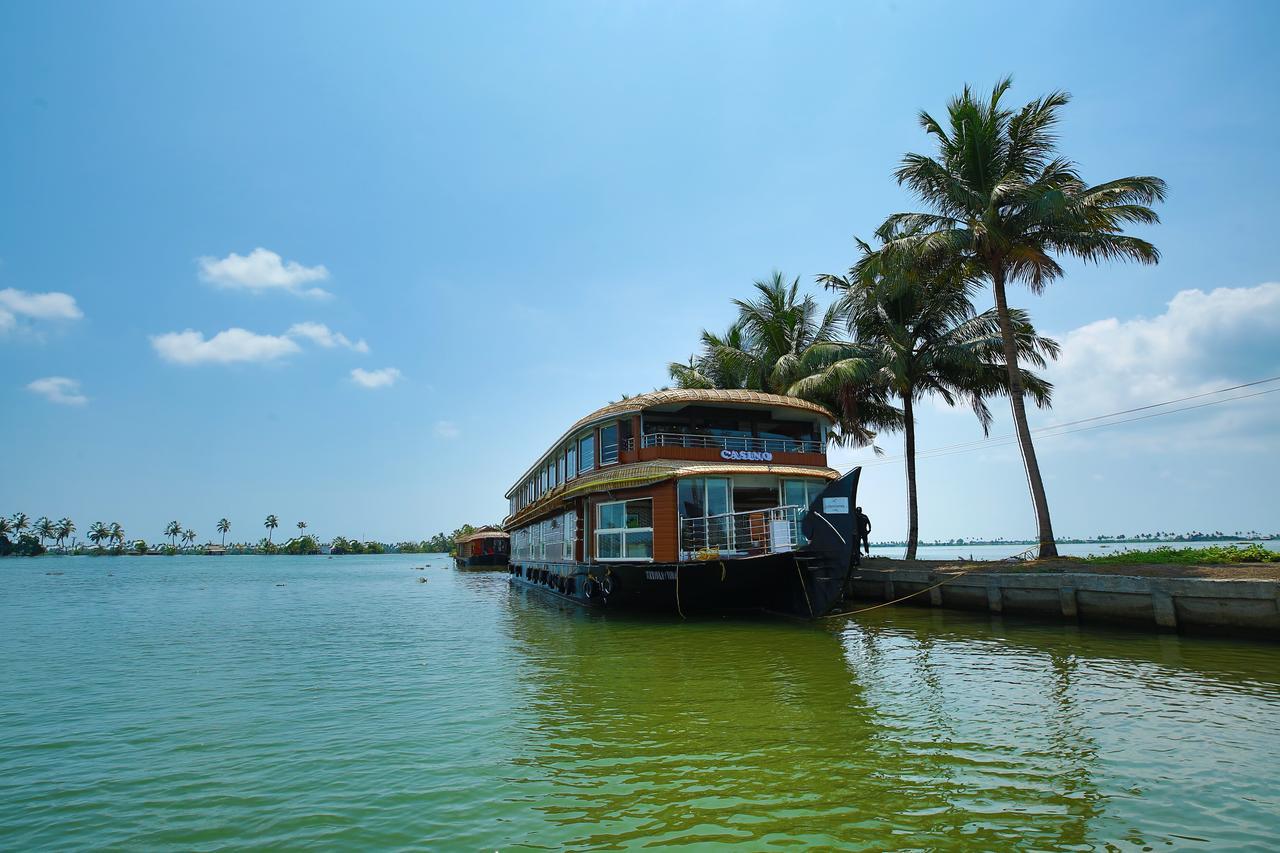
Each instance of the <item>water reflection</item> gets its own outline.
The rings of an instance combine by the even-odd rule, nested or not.
[[[522,840],[533,845],[587,847],[740,842],[756,847],[800,844],[851,849],[917,848],[1088,849],[1109,841],[1126,845],[1178,843],[1182,837],[1208,837],[1219,845],[1261,843],[1277,810],[1277,745],[1256,737],[1280,724],[1280,667],[1273,647],[1049,626],[922,610],[885,610],[861,619],[815,626],[772,620],[663,621],[586,613],[531,590],[512,590],[504,623],[517,656],[521,705],[513,764],[519,799],[545,821]]]

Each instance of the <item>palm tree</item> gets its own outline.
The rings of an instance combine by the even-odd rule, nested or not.
[[[64,547],[67,539],[76,531],[76,527],[74,523],[71,519],[64,517],[57,524],[56,530],[57,540],[59,547]]]
[[[279,524],[277,516],[273,514],[269,514],[264,521],[264,525],[268,530],[268,542],[270,545],[271,541],[272,531],[277,528]]]
[[[740,316],[723,336],[702,331],[702,350],[685,364],[671,363],[668,372],[679,388],[742,388],[781,394],[790,393],[798,381],[830,364],[825,361],[839,351],[839,317],[834,306],[822,312],[812,295],[800,296],[798,279],[789,282],[777,271],[767,280],[754,282],[755,300],[733,300]],[[872,442],[876,430],[895,426],[900,420],[900,413],[886,402],[884,391],[870,384],[841,384],[807,388],[812,400],[826,406],[836,416],[835,442],[860,446]]]
[[[55,536],[55,527],[53,522],[47,517],[41,517],[36,522],[34,528],[35,532],[39,536],[42,548],[44,547],[46,540]]]
[[[28,529],[30,525],[29,518],[25,513],[19,512],[15,512],[11,518],[11,523],[13,531],[15,535],[15,539],[22,536],[24,530]]]
[[[12,525],[9,519],[0,516],[0,535],[7,538],[13,531]]]
[[[167,524],[163,534],[171,538],[171,546],[176,548],[177,539],[181,534],[183,530],[182,524],[179,521],[175,520]]]
[[[219,520],[217,524],[217,529],[222,535],[222,544],[225,548],[225,537],[231,526],[229,520],[224,517]]]
[[[108,530],[110,542],[111,541],[122,546],[126,535],[121,525],[117,522],[112,522],[109,526]]]
[[[908,153],[895,173],[898,183],[909,187],[933,212],[893,214],[878,231],[888,253],[904,252],[931,257],[958,257],[972,262],[992,285],[1002,339],[1013,418],[1037,517],[1040,557],[1057,556],[1048,503],[1027,420],[1018,362],[1016,326],[1007,302],[1006,284],[1021,281],[1035,294],[1064,273],[1055,256],[1071,256],[1085,261],[1124,260],[1156,264],[1160,255],[1152,243],[1123,233],[1124,226],[1154,224],[1160,220],[1150,206],[1165,197],[1165,182],[1152,176],[1130,176],[1091,186],[1081,178],[1074,163],[1056,155],[1058,111],[1070,101],[1066,92],[1053,92],[1014,111],[1000,104],[1012,81],[1009,77],[996,84],[988,101],[981,100],[967,87],[948,103],[947,127],[925,112],[920,113],[920,126],[937,142],[937,157]]]
[[[919,537],[915,404],[926,395],[935,394],[950,406],[967,399],[987,435],[992,418],[983,398],[1008,391],[999,322],[994,309],[976,315],[971,300],[976,283],[963,264],[949,263],[929,266],[879,257],[858,272],[852,268],[847,276],[823,275],[818,279],[840,294],[836,307],[844,314],[861,356],[873,366],[880,380],[902,404],[908,507],[907,559],[915,559]],[[1046,357],[1056,357],[1058,344],[1037,335],[1022,311],[1013,311],[1019,356],[1022,362],[1044,367]],[[1020,369],[1022,384],[1041,406],[1049,405],[1051,386],[1037,375]],[[843,377],[818,373],[800,382],[794,390],[800,394],[831,381],[840,382]],[[877,255],[870,246],[859,241],[864,257]]]
[[[96,545],[100,547],[102,541],[109,538],[110,534],[108,527],[100,521],[96,521],[91,526],[88,533],[88,538]]]
[[[299,530],[299,537],[301,537],[308,525],[305,521],[298,521],[296,526]]]
[[[188,547],[192,546],[197,536],[196,532],[190,529],[187,529],[183,532],[182,537],[183,541],[187,543]]]

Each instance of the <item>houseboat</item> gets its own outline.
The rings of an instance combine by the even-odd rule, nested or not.
[[[508,566],[509,548],[509,534],[497,527],[485,526],[455,539],[455,563],[458,569],[500,569]]]
[[[860,468],[842,476],[827,464],[826,447],[833,419],[825,408],[801,399],[742,390],[679,389],[651,392],[610,404],[576,422],[547,449],[506,493],[510,510],[503,527],[511,534],[510,576],[513,584],[537,587],[589,607],[652,609],[680,613],[747,609],[766,610],[810,618],[828,614],[842,599],[856,553],[854,510]]]

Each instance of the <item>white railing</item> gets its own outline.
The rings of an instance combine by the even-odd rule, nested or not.
[[[799,524],[806,510],[798,506],[780,506],[775,508],[680,519],[680,546],[681,560],[713,560],[728,557],[756,556],[761,554],[791,551],[804,544]]]
[[[718,448],[724,450],[760,452],[822,453],[822,445],[821,441],[774,438],[723,436],[699,434],[663,433],[651,433],[642,436],[641,447],[652,447]]]

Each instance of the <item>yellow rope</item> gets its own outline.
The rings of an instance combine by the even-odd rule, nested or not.
[[[813,608],[807,592],[807,587],[797,559],[793,558],[793,563],[795,566],[797,573],[810,615],[810,618],[814,618]]]
[[[678,562],[675,566],[675,593],[677,609],[679,615],[682,620],[686,618],[681,607],[679,591],[679,566]]]
[[[974,569],[969,569],[949,577],[938,583],[922,589],[894,599],[874,605],[850,611],[827,615],[820,618],[836,618],[854,615],[892,605],[940,587],[974,571]]]

